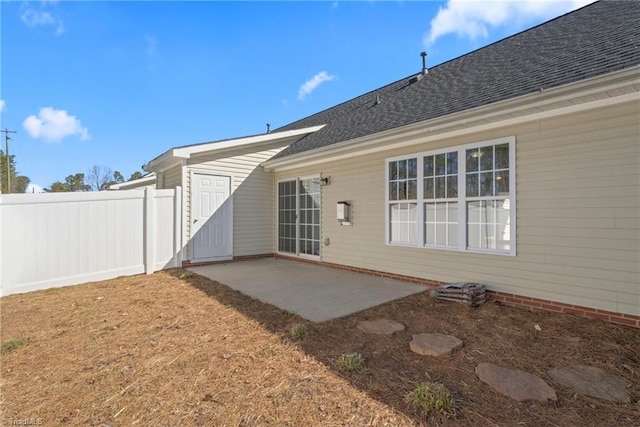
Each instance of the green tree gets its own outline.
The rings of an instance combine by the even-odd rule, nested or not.
[[[125,181],[123,176],[119,171],[115,171],[113,174],[113,179],[114,183],[121,183]]]
[[[70,175],[66,177],[64,182],[54,182],[50,187],[45,189],[46,192],[78,192],[91,191],[91,185],[85,183],[85,175],[82,173],[78,173],[74,175]]]
[[[143,174],[139,171],[137,171],[132,174],[131,175],[128,181],[131,181],[139,179],[143,177]]]
[[[10,193],[25,193],[30,181],[28,177],[17,174],[14,155],[9,155],[9,174],[11,189],[8,188],[7,171],[7,157],[1,149],[0,151],[0,178],[2,182],[0,189],[3,194]]]

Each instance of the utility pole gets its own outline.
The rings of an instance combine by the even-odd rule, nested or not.
[[[7,194],[11,193],[11,189],[10,184],[11,184],[10,175],[10,167],[9,146],[9,142],[11,139],[9,136],[10,133],[18,133],[15,131],[10,131],[5,128],[4,130],[0,130],[0,132],[4,132],[5,134],[5,148],[6,148],[5,152],[6,160],[7,182]],[[1,183],[1,178],[0,180],[0,185]],[[1,191],[1,186],[0,188],[0,193]]]

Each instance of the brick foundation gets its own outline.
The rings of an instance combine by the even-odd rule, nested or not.
[[[518,295],[494,291],[488,291],[489,298],[509,306],[536,310],[535,309],[555,312],[573,314],[578,316],[599,319],[614,323],[640,328],[640,316],[613,312],[587,307],[568,304]]]
[[[489,299],[500,302],[505,305],[532,310],[541,310],[562,313],[572,314],[582,317],[601,319],[610,322],[640,328],[640,316],[613,312],[587,307],[580,306],[523,296],[514,294],[487,290]],[[266,254],[233,257],[233,260],[199,263],[192,263],[183,260],[182,268],[193,266],[207,265],[265,258],[277,258],[323,266],[385,278],[394,279],[427,286],[433,288],[446,283],[442,282],[381,271],[337,264],[272,253]]]

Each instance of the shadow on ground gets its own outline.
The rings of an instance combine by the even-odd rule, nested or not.
[[[632,426],[639,418],[637,374],[640,369],[640,334],[633,329],[594,320],[545,312],[531,312],[504,306],[491,302],[475,309],[462,304],[434,300],[426,293],[416,294],[342,318],[320,323],[311,323],[296,315],[244,295],[228,287],[186,270],[175,270],[170,273],[227,306],[258,322],[270,331],[292,341],[308,354],[373,398],[408,416],[417,423],[439,424],[442,419],[425,420],[409,406],[405,396],[421,382],[432,381],[443,383],[451,390],[458,404],[456,414],[445,421],[447,425],[601,425]],[[568,364],[584,364],[598,367],[611,373],[635,380],[637,386],[630,388],[632,404],[624,405],[576,395],[572,391],[553,384],[546,373],[550,369]],[[541,377],[557,390],[558,402],[517,402],[496,393],[477,378],[474,368],[481,363],[493,363],[530,372]],[[408,347],[413,335],[426,332],[456,335],[464,342],[464,347],[450,356],[441,358],[426,357],[412,353]],[[367,334],[357,328],[358,321],[381,318],[398,321],[406,326],[406,330],[390,337]],[[356,373],[347,374],[340,371],[335,361],[341,354],[359,352],[366,361],[364,369]],[[311,327],[308,336],[296,342],[290,335],[289,327],[296,323],[307,323]],[[538,332],[534,325],[539,325],[543,332]]]

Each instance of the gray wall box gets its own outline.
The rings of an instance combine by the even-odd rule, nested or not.
[[[337,219],[340,225],[352,225],[351,202],[349,201],[337,201]]]

